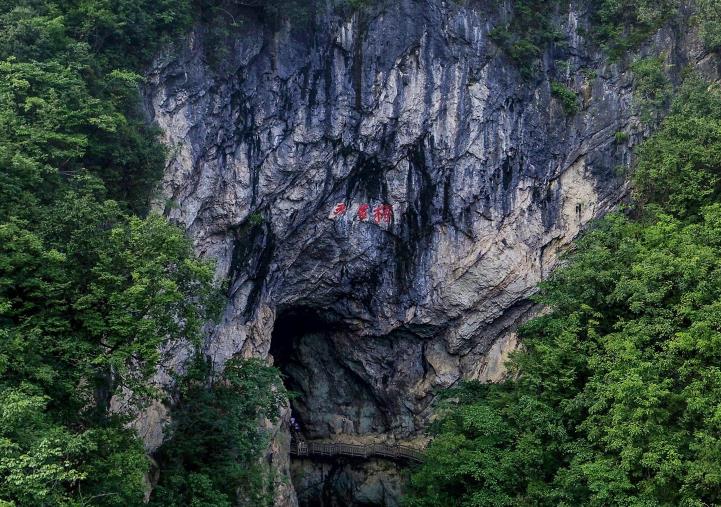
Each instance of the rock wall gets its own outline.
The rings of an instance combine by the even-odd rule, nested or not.
[[[497,380],[503,376],[502,360],[516,344],[514,328],[534,309],[528,298],[557,263],[560,254],[589,222],[614,207],[627,191],[617,167],[630,164],[632,146],[645,136],[633,109],[632,75],[622,63],[612,64],[578,32],[587,23],[583,3],[574,1],[557,21],[568,34],[568,46],[547,49],[538,76],[526,80],[489,37],[489,31],[509,13],[494,1],[459,4],[440,0],[395,0],[347,16],[319,11],[311,28],[289,23],[272,28],[244,10],[233,14],[243,21],[227,39],[226,58],[211,66],[208,27],[198,26],[182,46],[159,58],[150,73],[146,96],[147,110],[161,128],[171,154],[157,203],[172,220],[186,227],[201,255],[217,259],[217,277],[231,280],[223,320],[207,336],[206,351],[218,365],[234,355],[268,357],[270,350],[300,396],[293,409],[307,434],[319,438],[374,441],[417,440],[429,418],[435,393],[465,378]],[[659,32],[646,50],[663,48],[673,74],[691,63],[718,70],[705,56],[693,34],[672,26]],[[582,110],[570,117],[550,92],[550,82],[559,81],[578,92]],[[355,491],[365,482],[384,484],[384,477],[357,479],[357,465],[336,472]],[[630,141],[618,144],[615,133],[628,132]],[[283,504],[293,505],[292,492],[285,490]],[[310,476],[323,466],[307,466]]]

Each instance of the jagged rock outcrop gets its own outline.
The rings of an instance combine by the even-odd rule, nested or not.
[[[571,2],[569,12],[558,16],[570,44],[547,50],[537,77],[523,80],[516,67],[491,40],[488,33],[506,13],[493,2],[470,2],[466,7],[440,0],[397,0],[350,15],[318,12],[312,30],[286,23],[274,28],[255,20],[251,11],[234,13],[245,20],[227,40],[227,58],[210,66],[207,27],[198,26],[183,45],[158,59],[149,76],[146,98],[148,112],[161,129],[171,153],[158,202],[172,220],[186,227],[199,253],[217,260],[218,277],[229,277],[228,304],[220,323],[208,334],[206,349],[218,365],[234,355],[266,357],[271,351],[299,396],[293,410],[309,437],[385,441],[417,439],[427,422],[435,392],[465,378],[496,380],[503,375],[502,360],[515,345],[514,328],[534,308],[528,299],[564,250],[589,221],[606,213],[625,195],[626,186],[616,167],[630,164],[632,146],[645,135],[632,106],[632,75],[623,64],[606,64],[604,55],[578,34],[586,21],[582,2]],[[714,73],[719,69],[705,57],[693,34],[669,28],[658,33],[650,46],[664,49],[673,70],[700,62]],[[569,117],[550,91],[550,81],[560,81],[579,93],[581,111]],[[359,469],[354,465],[341,474],[346,491]],[[398,488],[376,478],[384,493]],[[630,141],[618,143],[615,133],[630,133]],[[293,504],[292,493],[284,491],[285,504]],[[371,466],[366,471],[372,475],[384,467]]]

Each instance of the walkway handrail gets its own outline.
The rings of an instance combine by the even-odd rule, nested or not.
[[[397,445],[377,444],[359,445],[355,444],[337,443],[317,442],[292,439],[290,449],[291,455],[302,456],[320,455],[323,456],[346,456],[368,458],[372,456],[378,456],[398,460],[404,459],[418,462],[422,462],[424,457],[422,452],[418,450],[407,446]]]

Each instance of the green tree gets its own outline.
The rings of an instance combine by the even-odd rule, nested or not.
[[[142,218],[128,212],[145,210],[150,190],[163,167],[163,151],[140,115],[137,70],[146,63],[158,45],[184,26],[185,3],[130,0],[69,2],[35,0],[24,2],[0,1],[0,503],[22,506],[51,505],[134,505],[141,502],[149,463],[138,437],[124,426],[130,415],[109,411],[110,398],[119,393],[134,393],[138,402],[154,394],[146,382],[158,363],[160,346],[178,340],[198,343],[201,324],[215,312],[216,292],[212,283],[212,266],[195,258],[183,232],[154,214]]]
[[[104,0],[69,2],[50,0],[35,0],[30,2],[0,2],[0,161],[10,169],[11,187],[22,181],[24,194],[13,196],[13,201],[44,194],[44,190],[57,187],[56,177],[76,174],[81,167],[102,178],[111,196],[121,204],[136,212],[143,211],[147,207],[148,194],[162,171],[164,154],[155,131],[147,125],[140,108],[137,71],[144,68],[159,46],[190,24],[191,1]]]
[[[698,215],[699,209],[707,203],[719,201],[721,196],[720,168],[721,164],[721,90],[717,87],[692,76],[686,81],[673,104],[671,112],[660,131],[641,146],[638,152],[639,160],[635,173],[637,197],[641,202],[648,201],[659,203],[674,214],[681,217],[690,217]]]
[[[110,398],[128,388],[138,396],[155,394],[146,385],[158,362],[161,344],[181,340],[198,343],[201,324],[215,312],[211,265],[193,258],[190,245],[182,232],[154,214],[144,219],[125,215],[113,201],[97,200],[98,182],[92,179],[75,183],[65,196],[43,211],[39,225],[16,219],[0,226],[0,366],[1,409],[8,418],[0,428],[3,444],[0,454],[0,498],[26,505],[58,505],[68,498],[82,499],[99,495],[92,504],[125,505],[142,497],[142,474],[149,466],[136,436],[122,428],[128,414],[112,414],[109,410]],[[28,410],[28,420],[14,419],[13,411]],[[42,501],[27,496],[32,490],[48,497]],[[23,392],[32,403],[23,405],[17,397]],[[28,465],[18,470],[19,463]]]

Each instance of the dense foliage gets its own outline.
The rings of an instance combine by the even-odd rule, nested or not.
[[[513,379],[501,385],[467,385],[451,394],[443,409],[426,462],[413,476],[409,506],[589,505],[712,505],[721,503],[721,277],[721,207],[718,178],[721,161],[721,91],[692,77],[683,87],[671,113],[658,132],[642,148],[635,180],[645,209],[635,221],[615,213],[601,222],[579,242],[569,264],[544,284],[538,299],[552,311],[528,323],[521,331],[524,349],[512,358]]]
[[[638,199],[658,203],[675,216],[692,221],[701,215],[700,209],[711,202],[721,202],[721,108],[721,102],[715,89],[707,93],[708,85],[693,78],[686,85],[681,95],[675,102],[670,116],[664,121],[663,128],[639,149],[639,160],[635,178],[638,191]]]
[[[122,1],[72,2],[38,0],[19,4],[11,0],[0,3],[0,161],[7,170],[3,171],[1,211],[12,212],[29,200],[42,202],[55,198],[54,192],[62,191],[60,182],[83,171],[99,176],[105,183],[110,196],[129,209],[140,212],[147,203],[148,193],[162,171],[163,151],[140,113],[137,85],[140,77],[136,72],[174,27],[182,27],[188,17],[184,3],[167,0],[162,2]]]
[[[277,418],[279,407],[287,401],[287,395],[277,370],[256,359],[230,361],[219,378],[213,378],[208,363],[199,357],[180,385],[180,397],[170,430],[171,436],[159,450],[158,459],[161,464],[160,481],[151,498],[151,505],[164,506],[178,506],[229,507],[237,504],[239,496],[244,505],[262,506],[272,503],[273,477],[259,459],[268,442],[268,436],[260,424],[261,418],[273,421]]]
[[[0,464],[0,498],[22,505],[60,505],[81,502],[106,505],[129,505],[142,497],[142,475],[148,464],[136,437],[122,426],[125,414],[109,412],[110,397],[131,388],[135,395],[148,394],[146,381],[157,363],[159,345],[170,339],[196,339],[211,289],[211,268],[191,257],[189,244],[181,232],[154,215],[144,220],[123,214],[114,202],[99,200],[85,184],[75,181],[62,197],[47,207],[36,210],[37,225],[15,217],[0,226]]]
[[[198,344],[202,324],[215,313],[218,294],[212,283],[213,267],[195,258],[185,234],[157,215],[142,216],[164,163],[164,151],[139,111],[138,72],[163,41],[188,25],[190,2],[125,0],[68,2],[51,0],[31,0],[26,2],[0,1],[0,504],[21,506],[64,505],[141,505],[150,464],[138,437],[124,425],[145,400],[158,396],[147,382],[161,359],[163,345],[179,340]],[[246,425],[255,424],[254,403],[267,412],[268,371],[257,369],[230,370],[227,391],[243,392],[241,417]],[[257,442],[257,436],[238,434],[237,441]],[[262,392],[256,396],[246,388],[253,381]],[[183,466],[175,464],[175,477],[179,477]],[[124,401],[111,410],[111,399]]]

